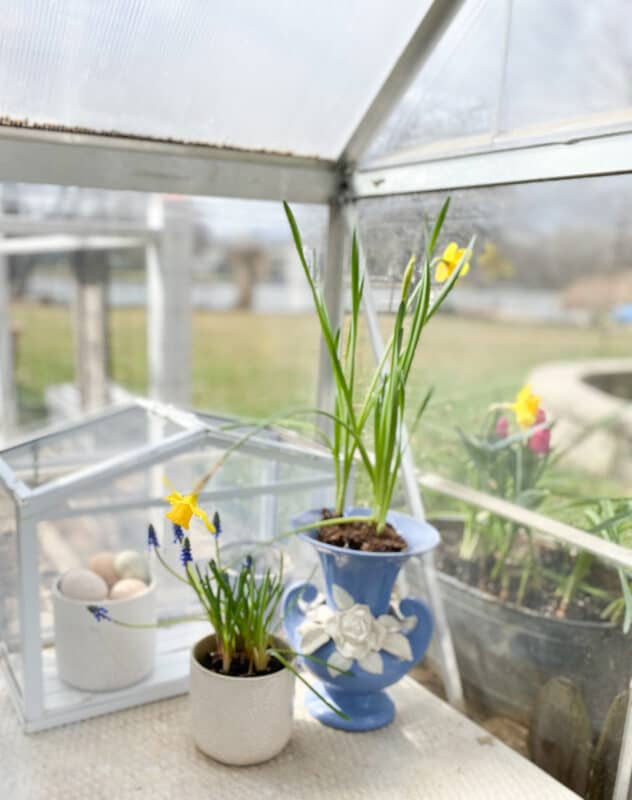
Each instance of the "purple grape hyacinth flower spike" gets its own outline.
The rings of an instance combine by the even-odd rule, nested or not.
[[[186,568],[187,564],[192,562],[193,560],[189,538],[185,538],[183,542],[180,557],[183,566]]]
[[[148,528],[147,543],[150,550],[153,548],[158,548],[159,544],[156,532],[153,524],[149,524]]]
[[[112,621],[107,608],[102,606],[91,605],[86,608],[93,616],[98,623],[103,620]]]

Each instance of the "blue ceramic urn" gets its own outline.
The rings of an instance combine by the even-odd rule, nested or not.
[[[313,693],[308,692],[306,703],[311,714],[326,725],[352,731],[365,731],[381,727],[392,721],[395,711],[393,702],[384,690],[399,680],[425,653],[432,634],[432,618],[428,606],[420,599],[406,598],[394,603],[393,588],[400,569],[409,558],[420,555],[434,548],[439,542],[438,532],[427,523],[397,512],[389,512],[387,520],[406,541],[407,549],[396,553],[379,553],[345,549],[319,541],[317,528],[299,535],[318,551],[324,576],[325,596],[321,596],[313,584],[302,582],[288,587],[283,603],[286,634],[295,652],[305,655],[301,663],[317,678],[309,683],[349,718],[345,720],[334,712]],[[322,518],[322,512],[316,510],[303,513],[293,521],[294,527],[302,527]],[[370,515],[369,509],[347,509],[347,516]]]

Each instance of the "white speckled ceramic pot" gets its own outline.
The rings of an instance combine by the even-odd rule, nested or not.
[[[193,737],[197,746],[202,752],[223,763],[234,765],[251,765],[270,760],[283,749],[290,739],[293,715],[294,675],[286,669],[260,677],[235,677],[223,675],[205,668],[199,661],[205,654],[213,649],[214,636],[208,636],[198,642],[193,648],[191,656],[191,680],[190,685]],[[287,649],[287,643],[279,641],[279,647]]]
[[[62,595],[57,580],[52,589],[57,667],[60,678],[65,682],[77,688],[88,691],[109,691],[124,688],[140,681],[152,672],[155,663],[156,635],[155,628],[132,629],[119,626],[108,620],[97,621],[88,610],[89,605],[105,606],[112,618],[126,623],[149,625],[156,625],[156,581],[152,580],[146,592],[127,599],[115,600],[107,599],[96,604],[68,598]]]

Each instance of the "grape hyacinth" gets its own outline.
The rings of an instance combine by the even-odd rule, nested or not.
[[[192,562],[193,560],[189,538],[185,538],[182,544],[182,548],[181,550],[180,557],[182,565],[186,568],[187,564]]]
[[[148,534],[147,539],[148,549],[157,548],[159,547],[159,544],[156,532],[153,524],[149,524],[148,529]]]
[[[88,606],[88,610],[94,617],[97,622],[99,622],[103,620],[112,621],[107,608],[101,606],[91,605]]]
[[[173,542],[178,544],[182,544],[184,537],[184,533],[182,528],[179,524],[173,523]]]

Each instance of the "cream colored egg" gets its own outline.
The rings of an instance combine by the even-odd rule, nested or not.
[[[59,587],[61,594],[68,598],[85,601],[100,601],[105,599],[108,595],[108,587],[106,582],[101,576],[90,570],[83,568],[76,568],[70,570],[63,575],[60,580]]]
[[[134,578],[127,578],[120,580],[112,586],[109,597],[113,600],[119,600],[134,597],[147,591],[147,584],[141,580]]]
[[[114,568],[114,553],[107,551],[102,551],[93,556],[90,560],[88,565],[90,570],[101,576],[110,587],[120,579]]]
[[[114,562],[114,568],[119,579],[129,578],[133,578],[149,583],[149,569],[146,557],[142,554],[136,551],[130,550],[119,552],[115,557]]]

